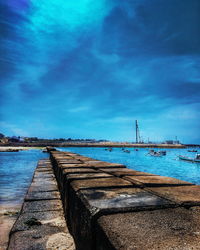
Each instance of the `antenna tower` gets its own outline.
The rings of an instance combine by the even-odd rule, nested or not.
[[[135,121],[136,131],[136,143],[139,143],[139,137],[140,139],[139,133],[139,129],[137,120]]]

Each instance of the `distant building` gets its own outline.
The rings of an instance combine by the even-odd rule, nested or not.
[[[180,144],[180,141],[176,140],[177,141],[171,140],[167,140],[166,139],[165,144]]]

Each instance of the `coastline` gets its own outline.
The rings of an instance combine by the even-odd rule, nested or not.
[[[0,204],[0,249],[2,250],[6,250],[8,245],[9,238],[9,234],[12,227],[16,220],[21,208],[22,204],[14,203],[10,203],[8,204]]]
[[[48,143],[16,143],[11,145],[1,144],[0,145],[0,150],[13,150],[17,149],[22,150],[39,149],[43,149],[43,148],[48,146],[57,147],[123,147],[146,148],[186,148],[187,146],[188,145],[180,144],[156,144],[143,143],[139,144],[133,143],[126,143],[114,142],[94,143],[55,143],[52,142]]]
[[[42,147],[33,147],[17,146],[1,146],[0,144],[0,152],[16,152],[16,150],[22,151],[33,150],[38,149],[40,150],[44,148]]]

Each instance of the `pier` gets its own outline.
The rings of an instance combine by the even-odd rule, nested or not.
[[[56,151],[48,147],[50,158],[39,162],[34,174],[33,180],[25,198],[21,212],[11,231],[10,236],[9,250],[38,249],[116,250],[122,250],[133,249],[137,250],[170,249],[199,249],[200,235],[200,186],[173,178],[160,176],[129,169],[123,165],[115,163],[110,163],[73,153]]]

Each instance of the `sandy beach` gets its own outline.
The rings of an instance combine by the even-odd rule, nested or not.
[[[21,208],[21,205],[19,204],[9,204],[7,205],[0,205],[0,250],[6,250],[7,248],[9,237],[9,233],[13,225],[17,218],[19,212]]]
[[[39,149],[40,150],[44,148],[45,147],[30,147],[16,146],[0,146],[0,152],[5,152],[15,150],[20,150],[18,151],[25,150],[32,150]]]

